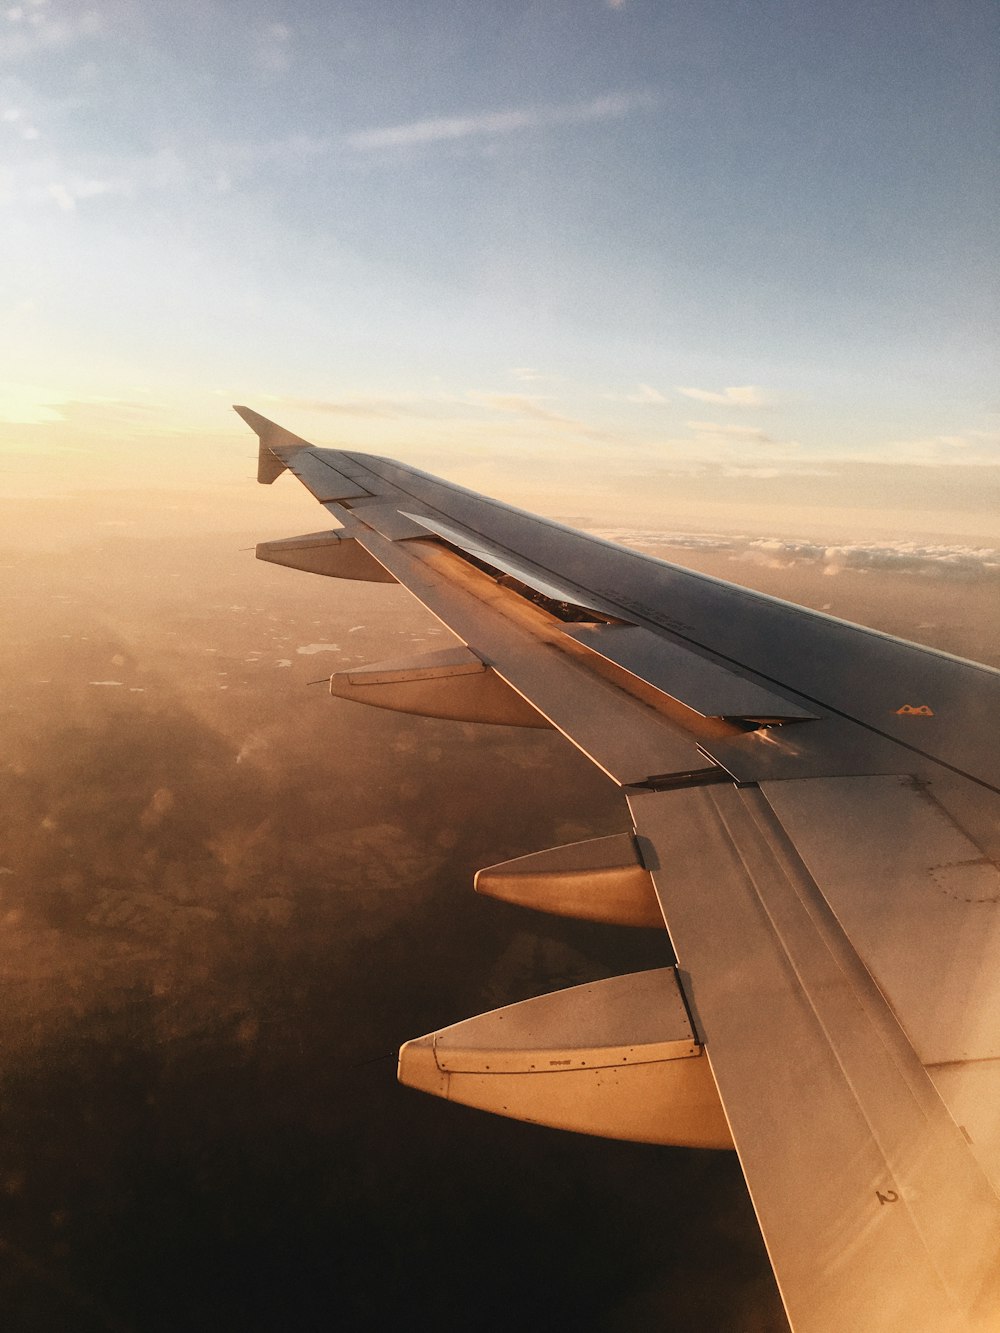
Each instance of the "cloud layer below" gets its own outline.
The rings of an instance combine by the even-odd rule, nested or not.
[[[923,544],[911,541],[867,542],[827,545],[806,540],[738,535],[677,533],[653,530],[616,528],[601,531],[600,535],[614,541],[643,547],[667,545],[674,549],[727,553],[730,559],[776,568],[803,565],[821,569],[824,575],[835,576],[847,570],[863,572],[888,571],[941,579],[968,581],[990,580],[1000,583],[1000,549],[960,544]]]

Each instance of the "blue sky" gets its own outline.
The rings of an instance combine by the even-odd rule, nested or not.
[[[318,440],[393,454],[508,494],[523,483],[527,461],[569,493],[584,470],[577,509],[594,509],[596,477],[624,502],[631,484],[756,506],[828,500],[844,509],[853,491],[871,491],[870,506],[903,495],[926,529],[936,508],[986,532],[1000,507],[1000,390],[997,386],[997,155],[1000,10],[984,0],[890,3],[538,0],[534,3],[149,3],[145,0],[8,0],[0,15],[0,240],[3,247],[1,441],[19,459],[62,450],[65,483],[81,450],[91,476],[111,475],[120,454],[160,478],[209,442],[239,448],[226,404],[245,400]]]

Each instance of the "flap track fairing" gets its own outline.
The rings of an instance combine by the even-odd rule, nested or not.
[[[462,721],[531,727],[546,727],[550,725],[541,714],[468,648],[459,646],[410,659],[385,662],[358,669],[336,673],[330,677],[330,691],[334,696],[387,709],[425,716]]]
[[[732,1140],[707,1058],[696,1041],[674,967],[606,979],[509,1005],[407,1043],[400,1050],[398,1077],[402,1083],[443,1098],[516,1119],[609,1138],[685,1146],[732,1148]]]
[[[629,832],[560,846],[487,867],[476,873],[475,888],[478,893],[511,903],[565,917],[639,927],[663,928],[663,920],[650,874],[642,864],[635,839]]]
[[[394,583],[398,581],[355,539],[333,530],[256,544],[256,557],[261,560],[321,575],[370,582]]]

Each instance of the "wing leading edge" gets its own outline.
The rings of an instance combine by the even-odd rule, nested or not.
[[[473,1020],[403,1047],[400,1077],[437,1094],[543,1123],[651,1141],[735,1144],[793,1329],[798,1331],[1000,1328],[1000,841],[1000,760],[995,742],[1000,673],[671,566],[501,504],[389,460],[313,446],[245,408],[237,408],[260,438],[259,480],[267,483],[291,469],[341,526],[334,532],[258,547],[259,556],[316,572],[402,582],[458,637],[467,655],[459,663],[385,663],[363,683],[333,676],[334,693],[415,712],[557,728],[625,791],[636,835],[632,842],[551,851],[520,870],[497,867],[482,880],[531,905],[608,920],[646,920],[658,904],[679,964],[671,976],[582,996],[568,990],[527,1012]],[[678,994],[687,1017],[659,997]]]

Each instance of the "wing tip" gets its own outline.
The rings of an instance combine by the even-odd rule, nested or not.
[[[258,483],[271,485],[286,468],[286,464],[280,450],[284,452],[296,452],[313,446],[247,406],[234,404],[233,409],[254,431],[259,441],[258,464]]]

